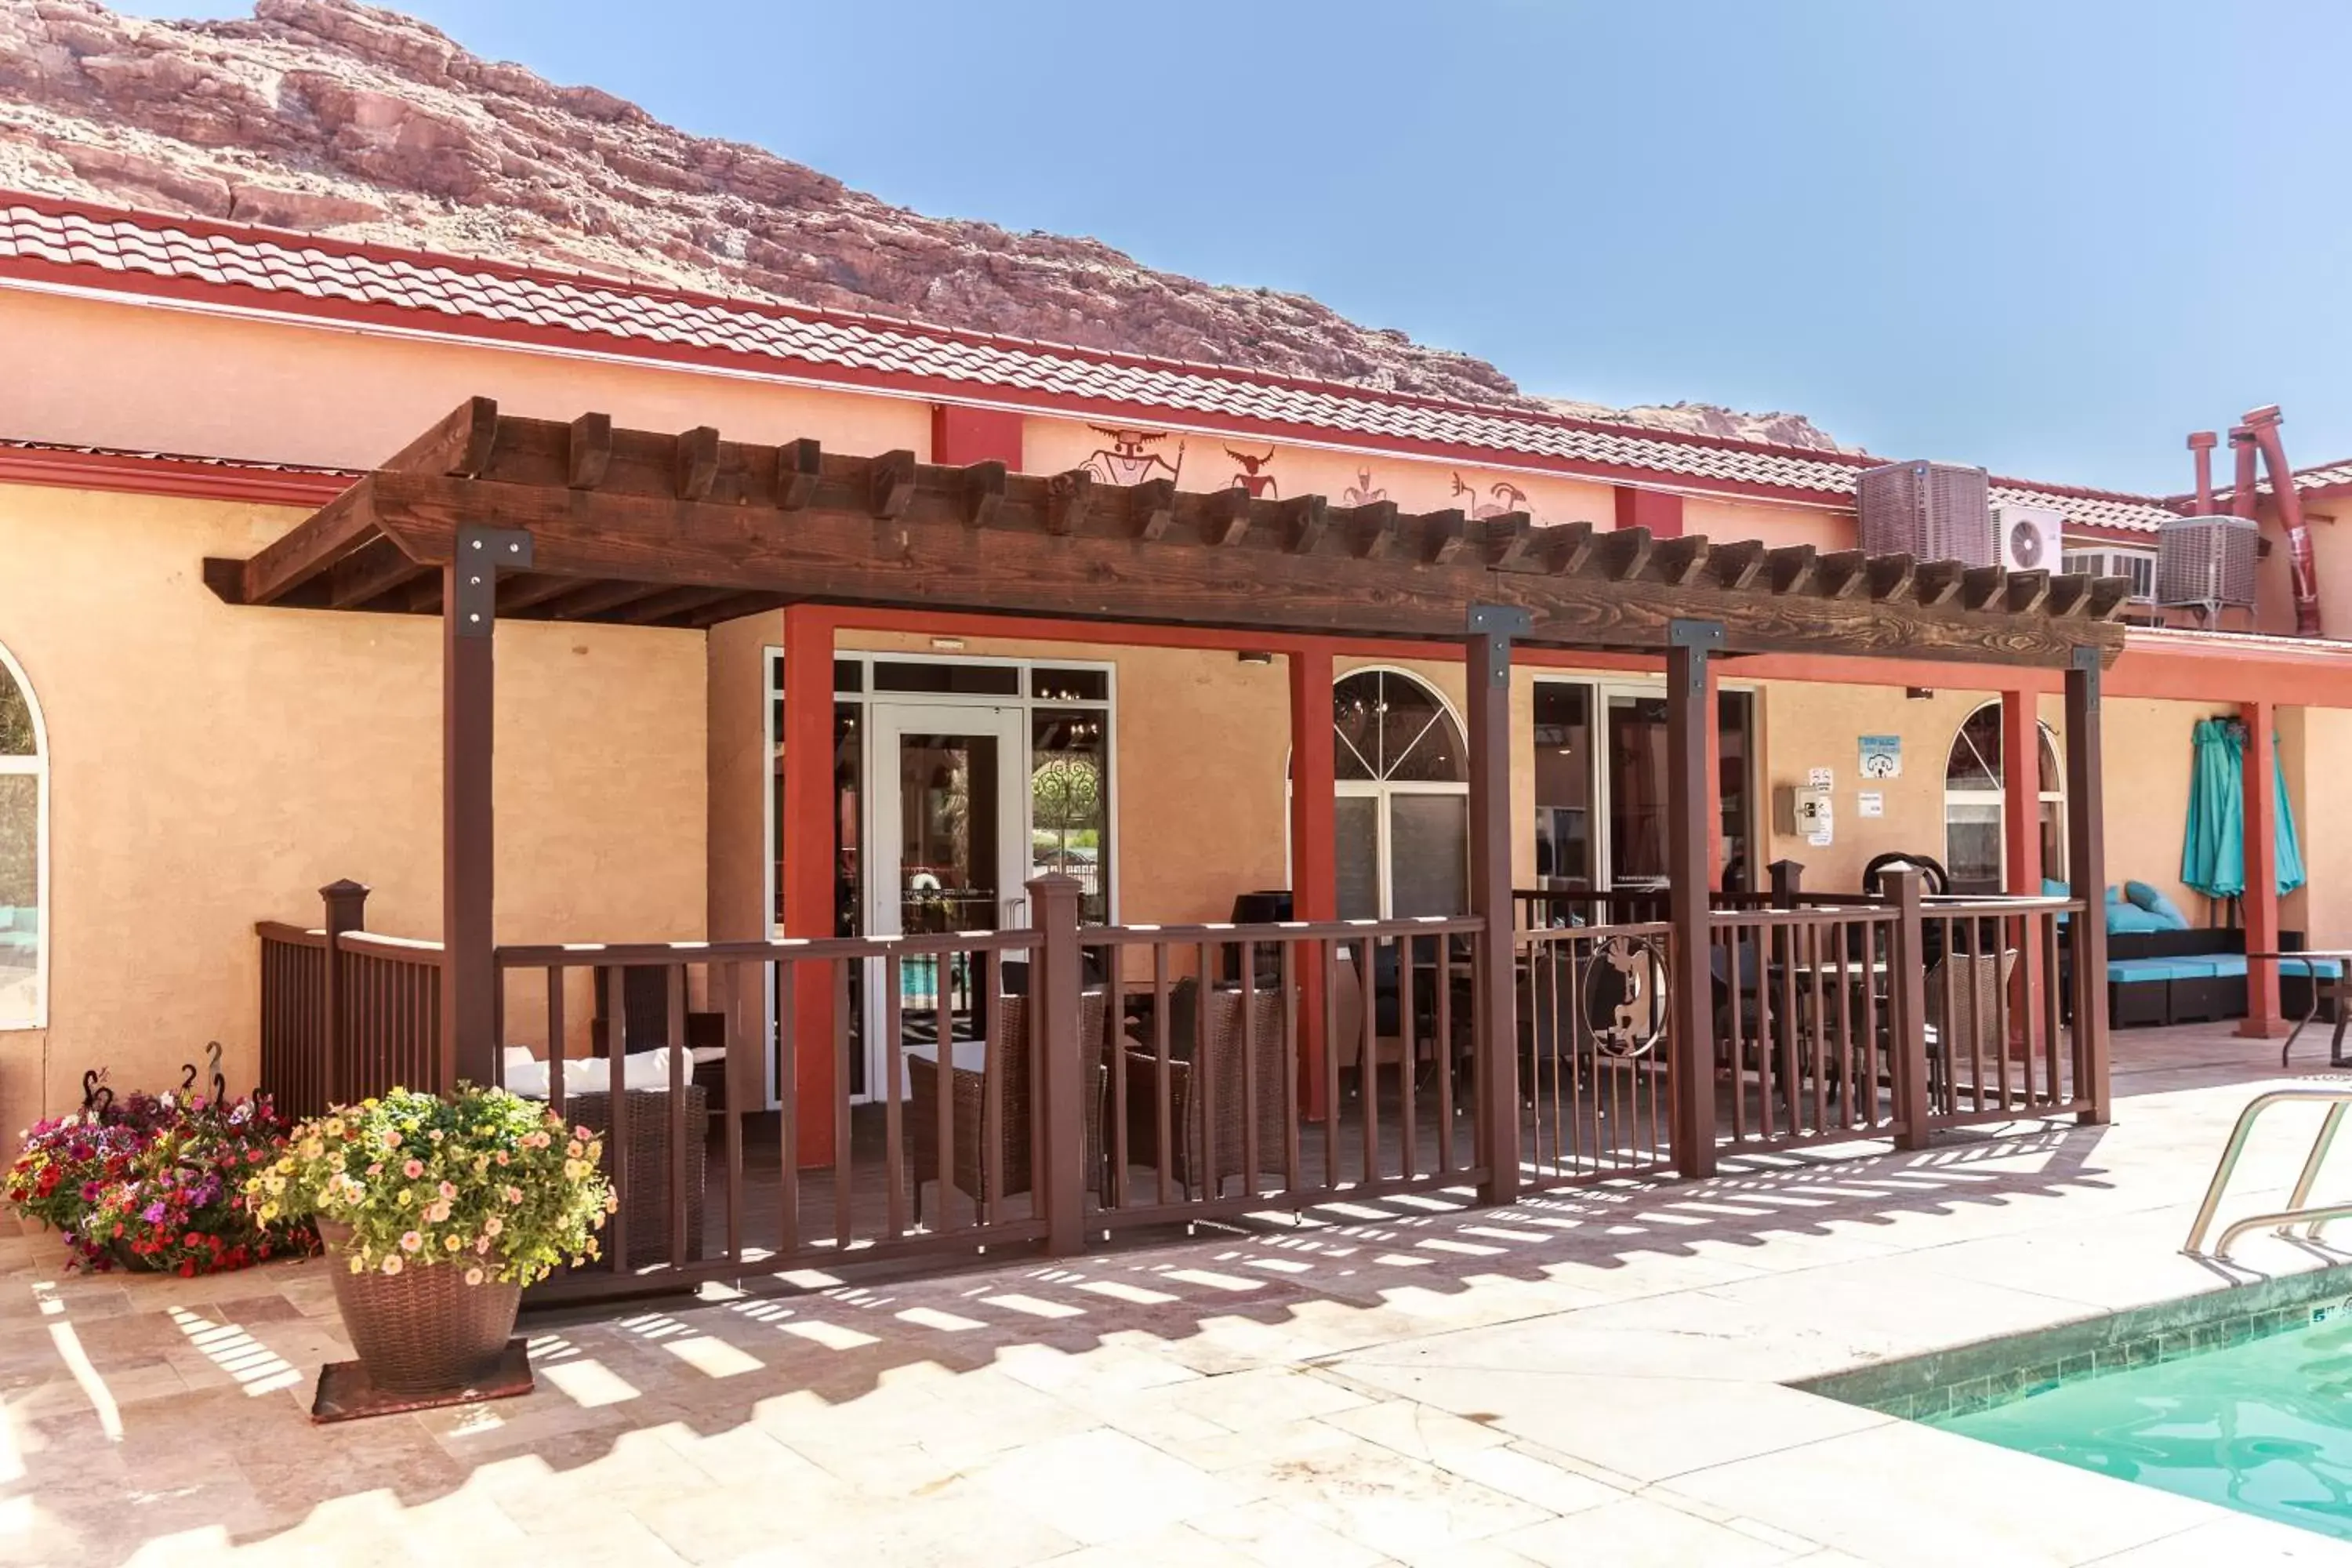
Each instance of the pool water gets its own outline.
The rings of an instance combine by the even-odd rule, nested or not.
[[[2352,1315],[2228,1348],[2070,1383],[2010,1403],[1928,1423],[1982,1440],[2331,1535],[2352,1540]]]

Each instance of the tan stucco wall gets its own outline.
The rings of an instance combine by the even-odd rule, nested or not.
[[[730,439],[775,442],[809,436],[839,451],[929,450],[929,406],[921,401],[815,391],[639,362],[614,363],[510,349],[390,337],[0,290],[0,333],[9,374],[0,378],[0,436],[270,460],[367,467],[387,458],[469,395],[489,395],[512,413],[562,419],[593,408],[626,426],[661,430],[715,425]]]
[[[118,1089],[162,1086],[211,1038],[224,1042],[231,1083],[249,1087],[256,1072],[256,920],[317,922],[317,887],[343,876],[372,884],[371,928],[426,937],[439,931],[440,626],[436,620],[229,608],[199,582],[204,554],[247,554],[295,521],[282,509],[0,486],[0,563],[37,563],[38,571],[0,570],[0,637],[23,665],[45,710],[52,754],[51,1027],[0,1034],[0,1116],[11,1129],[75,1101],[84,1068],[106,1065]],[[498,640],[499,930],[503,940],[670,939],[699,935],[704,919],[704,654],[701,639],[677,633],[511,623]]]

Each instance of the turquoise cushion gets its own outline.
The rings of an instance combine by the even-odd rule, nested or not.
[[[2242,954],[2215,954],[2186,957],[2171,961],[2175,967],[2175,978],[2213,978],[2243,977],[2247,973],[2247,962]]]
[[[2164,982],[2175,977],[2176,961],[2165,959],[2139,958],[2109,961],[2107,965],[2108,976],[2111,983]]]
[[[2340,961],[2334,959],[2283,959],[2277,965],[2278,972],[2283,978],[2298,978],[2312,977],[2333,980],[2339,977],[2341,973]]]
[[[2070,889],[2068,884],[2060,880],[2045,877],[2042,883],[2042,897],[2063,899],[2070,896]]]
[[[2137,881],[2127,881],[2123,889],[2129,903],[2168,921],[2169,930],[2189,930],[2189,920],[2163,892],[2151,885]]]
[[[2131,934],[2162,931],[2177,929],[2162,917],[2133,904],[2110,902],[2105,908],[2107,928],[2114,932]]]

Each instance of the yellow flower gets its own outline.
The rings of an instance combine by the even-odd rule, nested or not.
[[[396,1200],[399,1205],[405,1207],[410,1205],[413,1201],[413,1194],[408,1190],[404,1188],[398,1193]]]
[[[461,1238],[453,1234],[445,1237],[445,1247],[446,1250],[453,1252],[460,1250],[462,1246]]]
[[[362,1258],[355,1255],[349,1258],[349,1271],[354,1274],[359,1274],[364,1271],[364,1265]]]

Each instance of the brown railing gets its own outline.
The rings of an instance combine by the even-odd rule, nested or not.
[[[402,1086],[439,1090],[448,1086],[440,1033],[441,945],[368,933],[362,929],[367,889],[341,881],[321,890],[326,915],[321,928],[309,930],[265,921],[256,926],[260,946],[260,1085],[271,1092],[281,1113],[294,1119],[316,1115],[333,1103],[347,1102]]]
[[[908,1258],[954,1261],[1012,1247],[1070,1255],[1104,1237],[1181,1225],[1278,1226],[1318,1205],[1444,1189],[1478,1195],[1651,1175],[1693,1163],[1675,1130],[1692,1128],[1696,1150],[1737,1153],[1875,1138],[1917,1147],[1932,1130],[2084,1110],[2094,1084],[2065,1002],[2072,979],[2061,923],[2080,903],[2047,900],[1923,900],[1913,874],[1885,900],[1741,897],[1706,917],[1711,1005],[1696,1051],[1673,1027],[1675,926],[1661,921],[1522,926],[1499,946],[1511,977],[1480,984],[1491,938],[1477,917],[1256,925],[1083,926],[1066,878],[1032,883],[1031,926],[883,939],[504,947],[497,951],[496,1078],[601,1133],[620,1205],[600,1263],[542,1286],[548,1297],[611,1296],[723,1278]],[[449,1087],[440,1027],[440,948],[360,931],[353,888],[339,884],[321,931],[261,926],[263,1081],[297,1115],[393,1086]],[[1510,1016],[1487,1019],[1480,998],[1501,995]]]

